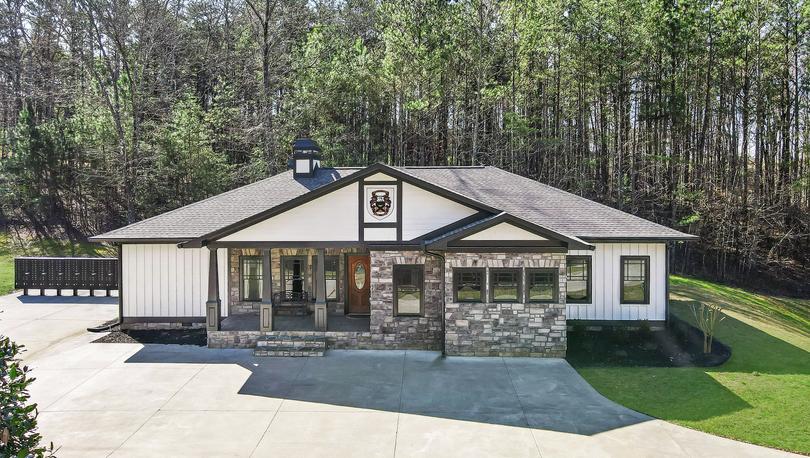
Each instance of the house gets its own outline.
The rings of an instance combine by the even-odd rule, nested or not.
[[[397,167],[377,164],[362,168],[322,167],[316,142],[301,138],[294,143],[289,171],[92,238],[121,245],[121,318],[127,327],[206,327],[210,347],[256,347],[260,354],[286,354],[293,350],[333,348],[440,349],[451,355],[504,355],[565,356],[566,328],[574,322],[664,322],[667,314],[669,243],[694,237],[492,166]]]

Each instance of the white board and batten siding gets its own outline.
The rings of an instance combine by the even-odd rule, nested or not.
[[[402,226],[402,234],[403,240],[408,241],[475,214],[477,210],[418,187],[404,182],[402,188],[403,195],[402,210],[403,221]]]
[[[286,241],[353,241],[358,239],[358,183],[353,183],[334,191],[221,238],[221,242]]]
[[[209,252],[208,248],[179,248],[173,244],[124,244],[122,256],[123,306],[123,314],[125,318],[147,317],[204,317],[208,291]],[[228,311],[227,276],[228,269],[227,249],[222,248],[217,251],[219,289],[223,315]]]
[[[572,250],[567,253],[572,256],[579,255],[592,256],[592,300],[590,304],[567,304],[567,320],[640,320],[661,321],[666,319],[666,248],[664,243],[595,243],[595,250]],[[620,296],[621,280],[621,256],[650,256],[650,304],[622,304]]]
[[[524,229],[504,222],[485,229],[463,238],[464,241],[546,241],[547,239]]]

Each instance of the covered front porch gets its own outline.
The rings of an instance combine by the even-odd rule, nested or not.
[[[227,264],[227,278],[219,279],[223,269],[209,269],[209,298],[206,304],[206,326],[209,331],[249,331],[270,332],[274,331],[331,332],[368,332],[370,328],[369,311],[370,269],[367,252],[361,247],[349,245],[335,246],[327,244],[318,246],[313,243],[303,243],[299,245],[257,242],[211,246],[211,266]]]

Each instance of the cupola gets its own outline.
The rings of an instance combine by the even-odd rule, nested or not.
[[[292,167],[294,172],[294,178],[301,178],[314,176],[316,170],[320,165],[320,148],[316,142],[309,138],[298,138],[293,143]]]

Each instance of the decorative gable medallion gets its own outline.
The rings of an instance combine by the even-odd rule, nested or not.
[[[360,202],[364,209],[365,216],[363,220],[367,223],[393,223],[397,221],[397,188],[396,184],[374,184],[374,185],[364,185],[364,199]]]
[[[371,213],[376,217],[381,219],[386,217],[390,212],[392,205],[390,194],[388,190],[381,189],[372,191],[370,201],[369,201]]]

